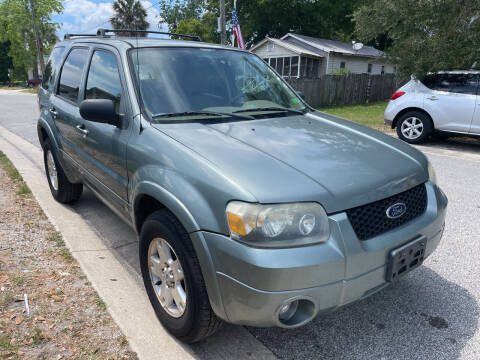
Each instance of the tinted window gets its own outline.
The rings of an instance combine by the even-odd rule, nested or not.
[[[478,76],[473,74],[457,74],[459,75],[455,75],[455,81],[454,85],[451,90],[452,92],[464,94],[470,94],[475,95],[477,91],[477,88]]]
[[[477,75],[473,74],[434,74],[432,75],[427,75],[422,82],[428,87],[433,90],[467,94],[476,94],[477,88],[478,79]]]
[[[76,103],[78,98],[79,87],[84,66],[87,60],[88,53],[88,49],[81,49],[73,49],[68,56],[63,66],[61,73],[58,94],[63,97]]]
[[[48,62],[45,68],[42,84],[42,87],[47,90],[53,88],[55,78],[55,74],[57,67],[60,62],[65,49],[64,47],[57,47],[53,49]]]
[[[116,104],[117,110],[120,101],[122,89],[117,64],[115,56],[111,53],[106,51],[95,51],[92,58],[87,81],[85,96],[86,99],[112,99]]]

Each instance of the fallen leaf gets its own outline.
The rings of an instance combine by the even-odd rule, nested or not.
[[[18,350],[17,355],[19,356],[23,356],[24,354],[24,352],[20,350]]]
[[[52,299],[53,298],[55,302],[61,302],[63,300],[60,296],[54,295],[52,295]]]
[[[71,323],[68,327],[70,331],[73,331],[73,326]]]
[[[16,318],[15,323],[17,324],[15,325],[19,325],[25,320],[23,318]]]

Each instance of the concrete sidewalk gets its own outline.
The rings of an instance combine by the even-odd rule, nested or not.
[[[275,359],[274,355],[258,341],[243,327],[226,325],[219,333],[203,342],[192,346],[188,346],[179,342],[168,334],[159,323],[148,300],[143,287],[138,278],[118,260],[112,244],[105,243],[73,207],[60,204],[54,200],[50,193],[43,169],[43,153],[39,148],[0,126],[0,150],[6,154],[19,171],[47,216],[56,229],[61,232],[66,244],[96,290],[105,302],[111,315],[127,337],[132,348],[141,359],[173,359],[177,360],[198,358],[209,359]],[[137,239],[131,239],[134,247]]]

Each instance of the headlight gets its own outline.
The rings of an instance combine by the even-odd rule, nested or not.
[[[428,163],[428,167],[429,181],[431,181],[433,183],[437,184],[437,180],[435,172],[433,167],[429,161]]]
[[[266,205],[246,203],[237,201],[232,201],[227,206],[226,213],[232,239],[247,243],[253,246],[268,247],[289,247],[315,243],[319,243],[327,241],[330,234],[329,223],[327,215],[322,206],[316,203],[304,203],[282,204]]]

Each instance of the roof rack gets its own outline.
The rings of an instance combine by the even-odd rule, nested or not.
[[[97,32],[96,36],[108,36],[105,34],[110,33],[133,33],[148,34],[152,33],[153,34],[157,34],[173,36],[181,37],[201,42],[202,40],[200,36],[190,35],[180,34],[167,32],[163,32],[146,30],[141,30],[119,29],[114,29],[116,30],[99,28]]]
[[[87,37],[91,37],[98,36],[95,34],[65,34],[64,36],[64,40],[68,40],[72,38],[73,37],[83,37],[81,36]]]

